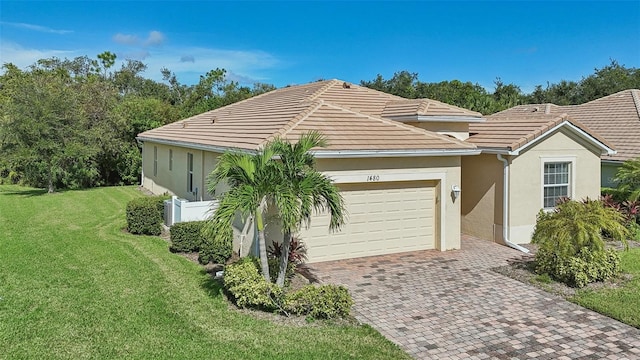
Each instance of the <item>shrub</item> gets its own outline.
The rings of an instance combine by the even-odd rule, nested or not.
[[[194,221],[190,222],[175,223],[170,229],[170,237],[171,243],[170,250],[174,252],[195,252],[200,251],[205,239],[202,230],[206,222],[204,221]]]
[[[343,318],[349,315],[353,301],[348,291],[345,287],[336,285],[324,285],[320,286],[308,285],[299,290],[286,295],[284,302],[284,309],[292,314],[303,315],[307,315],[317,319],[328,319]]]
[[[127,204],[126,211],[127,225],[129,232],[133,234],[154,235],[161,235],[164,209],[164,200],[168,199],[168,196],[148,196],[134,199]]]
[[[619,257],[613,250],[605,250],[604,241],[602,237],[603,231],[610,235],[613,239],[621,241],[626,245],[627,230],[622,224],[624,217],[617,210],[604,206],[601,201],[593,201],[588,199],[582,202],[572,201],[566,201],[559,203],[554,212],[548,212],[541,211],[538,216],[532,242],[538,244],[539,248],[536,254],[537,272],[541,274],[548,274],[553,278],[572,286],[581,287],[591,282],[605,280],[614,276],[620,272]]]
[[[202,231],[203,237],[199,253],[199,257],[198,259],[201,264],[205,264],[212,262],[220,264],[224,264],[231,258],[233,251],[233,232],[230,226],[228,232],[215,236],[210,232],[211,230],[205,222]]]
[[[234,263],[226,266],[224,274],[224,288],[234,297],[236,304],[240,307],[246,307],[257,308],[269,311],[277,310],[282,294],[282,290],[276,285],[265,280],[258,270],[254,258],[248,257]]]
[[[268,261],[269,269],[269,273],[272,281],[275,283],[279,274],[280,258],[269,258]],[[285,287],[289,285],[290,281],[295,274],[296,264],[289,262],[287,266],[285,277]],[[260,269],[259,259],[256,257],[256,265]]]
[[[293,237],[290,243],[289,257],[288,262],[296,265],[300,265],[307,261],[307,249],[305,244],[298,238]],[[277,242],[273,242],[267,250],[267,254],[272,257],[279,259],[282,253],[282,245]]]
[[[615,250],[609,249],[602,251],[591,251],[585,247],[577,256],[569,257],[560,257],[552,252],[541,248],[536,254],[537,272],[544,274],[548,274],[557,280],[574,287],[583,287],[590,283],[598,281],[603,281],[613,277],[620,273],[620,256]]]

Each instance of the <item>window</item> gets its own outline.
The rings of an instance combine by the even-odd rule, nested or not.
[[[172,171],[173,163],[173,153],[172,149],[169,149],[169,171]]]
[[[187,191],[191,193],[193,193],[193,154],[188,152],[187,157]]]
[[[571,172],[570,174],[571,162],[551,162],[549,163],[544,163],[544,168],[543,203],[544,208],[553,208],[559,199],[565,197],[571,197],[570,186],[570,180]]]
[[[156,146],[154,146],[154,162],[153,175],[156,176],[157,176],[158,166],[158,151]]]

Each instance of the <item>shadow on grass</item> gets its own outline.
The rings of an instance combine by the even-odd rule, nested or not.
[[[32,197],[46,195],[48,194],[46,189],[23,189],[25,190],[16,189],[6,190],[8,189],[4,189],[0,190],[0,195],[9,196],[13,196]],[[55,194],[58,192],[54,193]]]
[[[207,269],[203,269],[199,272],[203,275],[203,280],[200,285],[207,293],[211,297],[221,297],[223,290],[223,288],[221,280],[215,279]]]

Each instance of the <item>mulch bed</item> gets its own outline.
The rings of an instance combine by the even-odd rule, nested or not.
[[[524,283],[530,284],[550,293],[561,296],[566,299],[573,297],[578,289],[570,287],[562,283],[553,281],[549,282],[540,281],[539,275],[535,273],[535,253],[537,246],[533,244],[522,245],[532,251],[528,254],[524,254],[519,258],[508,261],[508,265],[492,268],[493,271]],[[630,279],[630,275],[623,274],[618,277],[604,282],[597,282],[588,285],[581,289],[589,289],[596,290],[606,288],[617,288]],[[609,242],[606,246],[619,250],[623,250],[623,245],[618,242]],[[640,242],[634,241],[629,241],[629,248],[635,248],[640,247]]]

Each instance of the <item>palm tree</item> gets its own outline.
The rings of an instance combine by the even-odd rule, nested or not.
[[[263,276],[267,281],[271,281],[267,257],[263,214],[274,193],[275,184],[280,183],[281,177],[277,162],[273,160],[275,154],[270,142],[260,151],[255,154],[232,152],[225,153],[219,157],[217,166],[208,177],[208,190],[210,194],[215,195],[215,187],[222,181],[226,181],[231,189],[220,198],[219,206],[215,212],[207,227],[208,232],[213,238],[213,243],[222,243],[233,237],[232,222],[238,210],[246,220],[252,216],[255,220],[258,234],[261,265]]]
[[[280,171],[283,178],[281,182],[277,184],[274,195],[274,199],[282,224],[282,230],[284,235],[278,275],[276,283],[280,287],[284,286],[285,275],[288,262],[290,245],[293,234],[304,224],[309,225],[313,212],[321,212],[328,211],[330,215],[330,230],[337,230],[344,222],[345,212],[343,199],[338,189],[329,178],[315,169],[315,159],[310,150],[317,147],[325,147],[328,143],[320,133],[312,131],[301,136],[298,142],[294,144],[283,139],[277,138],[272,142],[273,149],[280,159]]]
[[[635,159],[630,159],[624,162],[617,172],[614,180],[619,183],[618,188],[625,196],[628,200],[633,201],[640,200],[640,157]]]

